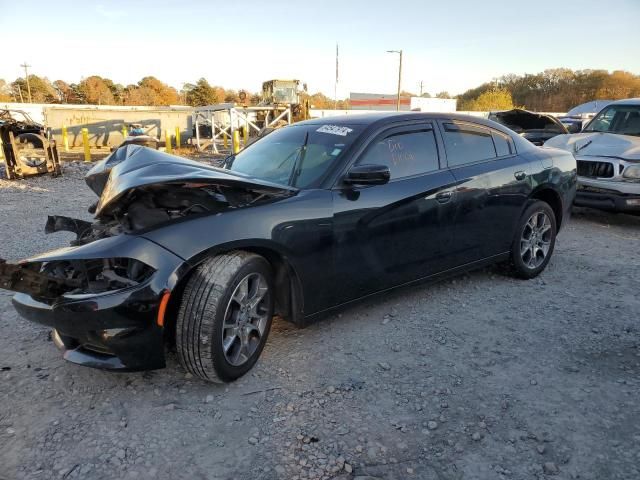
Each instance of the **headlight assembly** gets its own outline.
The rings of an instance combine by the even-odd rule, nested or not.
[[[68,285],[68,290],[64,293],[73,294],[100,293],[118,290],[137,285],[148,279],[153,274],[154,269],[137,260],[128,258],[107,258],[99,259],[64,261],[55,261],[44,263],[41,270],[42,274],[53,277],[58,281]]]
[[[630,165],[632,166],[627,166],[623,172],[623,178],[634,179],[640,180],[640,165]]]

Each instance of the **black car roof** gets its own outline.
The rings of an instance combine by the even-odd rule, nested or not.
[[[296,123],[293,125],[362,125],[367,127],[380,126],[397,122],[423,119],[428,120],[452,120],[467,121],[493,128],[513,137],[519,136],[502,125],[498,123],[480,116],[475,116],[450,112],[444,112],[440,113],[434,112],[374,112],[369,113],[343,115],[328,117],[316,118]]]
[[[374,124],[382,124],[408,120],[431,119],[436,119],[445,120],[452,119],[464,121],[470,121],[495,128],[500,125],[495,122],[490,121],[482,117],[455,113],[417,112],[374,112],[370,113],[363,113],[316,118],[296,123],[296,125],[322,125],[326,124],[339,125],[365,125],[370,126]]]

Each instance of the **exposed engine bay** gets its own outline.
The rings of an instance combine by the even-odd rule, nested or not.
[[[60,220],[64,217],[50,217],[53,231],[73,231],[77,236],[71,245],[82,245],[103,238],[124,233],[136,233],[166,222],[178,220],[195,215],[207,215],[219,213],[228,209],[245,207],[269,199],[267,195],[246,190],[212,184],[192,183],[178,183],[165,185],[154,185],[129,191],[111,208],[97,217],[97,221],[93,223],[84,222],[74,219]],[[97,207],[97,203],[89,207],[89,212],[94,213]]]
[[[47,233],[64,230],[74,232],[78,236],[71,245],[81,245],[109,236],[142,231],[167,222],[179,220],[194,215],[208,215],[220,213],[228,209],[247,207],[278,197],[294,193],[293,189],[238,177],[224,170],[139,146],[129,144],[121,147],[91,169],[86,176],[86,183],[101,198],[89,208],[89,212],[95,214],[96,222],[92,223],[61,217],[50,217],[46,230]],[[161,170],[167,171],[166,175],[160,175]]]

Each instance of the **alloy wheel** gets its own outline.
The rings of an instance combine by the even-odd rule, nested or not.
[[[243,278],[236,287],[227,305],[222,332],[223,352],[228,363],[234,366],[240,366],[249,360],[259,347],[268,322],[269,286],[263,275],[259,273],[251,273]]]
[[[551,221],[547,214],[543,211],[539,211],[532,214],[526,223],[523,229],[520,241],[520,254],[523,262],[526,267],[533,270],[543,264],[550,250],[552,237],[552,226]]]

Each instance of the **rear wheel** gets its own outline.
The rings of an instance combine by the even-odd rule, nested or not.
[[[176,323],[176,346],[180,362],[189,372],[206,380],[217,382],[226,382],[235,380],[250,370],[262,352],[271,326],[274,304],[272,272],[269,263],[262,257],[247,252],[235,251],[209,259],[196,270],[185,287]]]
[[[534,201],[525,211],[521,219],[512,244],[511,259],[511,264],[515,275],[521,278],[528,279],[537,276],[546,268],[554,249],[557,230],[554,212],[547,203],[540,201]]]

